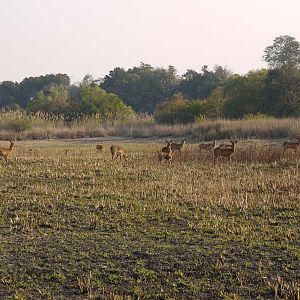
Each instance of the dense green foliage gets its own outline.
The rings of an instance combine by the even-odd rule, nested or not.
[[[233,74],[227,69],[216,65],[211,71],[205,64],[199,72],[190,69],[180,77],[173,65],[166,68],[156,68],[144,63],[127,70],[117,67],[102,79],[95,81],[91,75],[86,75],[80,84],[70,84],[70,77],[65,74],[60,74],[26,78],[21,83],[6,81],[0,83],[0,107],[8,107],[12,110],[20,108],[32,113],[39,111],[58,115],[62,114],[71,118],[81,115],[99,114],[103,119],[122,119],[133,116],[134,112],[153,114],[157,122],[171,124],[196,122],[206,118],[242,118],[252,115],[263,115],[277,117],[300,117],[300,43],[288,35],[275,38],[273,44],[267,47],[264,52],[264,60],[269,64],[269,69],[255,70],[243,75]]]
[[[266,47],[265,51],[264,60],[268,63],[270,67],[275,68],[279,68],[285,66],[300,66],[300,44],[295,38],[288,35],[284,36],[280,36],[276,38],[271,46]]]
[[[133,107],[134,110],[140,112],[147,112],[152,113],[154,110],[156,105],[172,96],[178,87],[179,81],[175,68],[170,65],[168,69],[158,68],[153,68],[151,65],[142,63],[139,67],[135,67],[126,71],[121,68],[116,68],[106,76],[100,86],[107,91],[118,94],[124,102]]]

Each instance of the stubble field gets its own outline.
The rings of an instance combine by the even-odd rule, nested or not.
[[[188,145],[182,154],[176,154],[172,163],[157,163],[156,150],[165,145],[161,142],[117,141],[128,153],[128,161],[112,161],[109,152],[110,141],[103,142],[104,154],[97,153],[95,141],[77,142],[48,141],[44,142],[18,142],[12,159],[7,163],[0,159],[0,299],[273,299],[299,299],[300,289],[300,200],[300,154],[292,151],[283,152],[280,146],[258,142],[239,142],[231,163],[221,159],[213,165],[211,153],[199,153],[196,145]]]

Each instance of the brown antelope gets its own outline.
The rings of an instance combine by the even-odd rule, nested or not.
[[[184,146],[185,146],[186,140],[184,139],[183,138],[180,144],[176,143],[172,143],[172,140],[171,143],[171,149],[172,151],[176,151],[176,150],[180,152],[181,152]]]
[[[235,144],[239,141],[235,140],[230,140],[230,142],[231,144],[227,144],[223,143],[218,146],[219,147],[225,149],[231,149],[232,148],[232,143],[236,143]]]
[[[100,152],[103,152],[103,148],[104,149],[103,145],[98,144],[97,146],[96,144],[96,150]]]
[[[112,161],[115,157],[117,159],[119,157],[121,161],[122,156],[126,162],[128,159],[126,152],[121,146],[117,145],[112,145],[110,148],[111,153],[112,157]]]
[[[171,145],[172,145],[172,141],[168,142],[167,141],[167,146],[162,148],[161,150],[157,152],[158,154],[158,162],[160,162],[165,159],[165,160],[169,162],[171,161],[173,156],[172,154],[172,150]]]
[[[214,148],[214,162],[216,162],[218,158],[218,157],[222,156],[224,157],[228,157],[229,162],[230,161],[232,156],[233,155],[235,151],[235,147],[236,141],[231,141],[231,143],[230,147],[226,148],[218,147]]]
[[[214,148],[215,148],[216,144],[216,140],[214,140],[214,142],[210,144],[199,144],[199,150],[202,151],[208,151]]]
[[[15,143],[11,141],[10,142],[10,146],[11,147],[7,148],[0,147],[0,157],[4,157],[4,158],[6,161],[7,163],[8,156],[10,156],[12,152],[13,147],[15,147]]]
[[[163,147],[160,152],[165,153],[170,153],[172,150],[172,140],[168,141],[166,139],[167,146]]]
[[[283,145],[284,152],[289,149],[291,149],[295,150],[295,151],[300,149],[300,139],[299,137],[297,142],[284,142]]]

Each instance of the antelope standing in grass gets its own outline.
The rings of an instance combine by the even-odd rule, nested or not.
[[[119,157],[121,161],[122,156],[126,162],[128,159],[126,152],[121,146],[117,145],[112,145],[110,148],[111,153],[112,157],[112,161],[115,157],[117,159]]]
[[[232,148],[232,143],[236,143],[235,144],[239,141],[235,140],[230,140],[230,142],[231,144],[227,144],[223,143],[218,146],[219,147],[225,149],[231,149]]]
[[[12,152],[13,148],[15,145],[15,143],[11,141],[10,142],[10,146],[11,147],[7,148],[0,147],[0,157],[4,157],[4,158],[6,161],[7,163],[8,156],[10,156]]]
[[[173,151],[177,151],[181,152],[184,146],[185,146],[186,140],[184,139],[182,139],[181,143],[172,143],[172,140],[171,143],[171,150]]]
[[[167,146],[162,148],[161,150],[157,152],[158,154],[158,162],[160,162],[165,159],[168,163],[169,162],[171,161],[173,156],[172,153],[172,149],[171,144],[172,146],[172,141],[168,142],[169,141],[165,141],[167,142]]]
[[[97,145],[96,146],[96,150],[100,152],[100,153],[103,152],[104,147],[102,146],[104,145],[99,144]]]
[[[210,144],[204,143],[206,144],[199,144],[199,150],[202,151],[208,151],[214,148],[215,148],[216,144],[216,140],[214,140],[214,142]]]
[[[169,153],[171,150],[172,140],[168,141],[166,139],[167,146],[163,147],[160,152],[165,153]]]
[[[300,149],[300,139],[299,137],[297,142],[284,142],[283,145],[284,152],[289,149],[291,149],[295,150],[295,151]]]
[[[219,147],[214,148],[214,164],[217,161],[218,157],[222,156],[224,157],[228,157],[229,162],[230,161],[232,156],[233,155],[235,151],[235,147],[236,141],[231,141],[231,143],[230,147],[223,148],[219,146]]]

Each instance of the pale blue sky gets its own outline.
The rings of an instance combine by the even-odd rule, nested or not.
[[[212,68],[216,64],[227,67],[237,73],[245,73],[252,69],[267,66],[261,59],[265,47],[271,44],[276,36],[288,34],[300,41],[300,0],[127,0],[0,0],[0,34],[1,38],[0,57],[0,81],[8,80],[19,81],[26,77],[42,75],[50,73],[67,73],[73,81],[81,80],[85,74],[91,74],[96,78],[105,76],[111,70],[116,67],[130,68],[143,62],[159,67],[175,66],[179,74],[183,74],[188,68],[200,71],[205,64]]]

